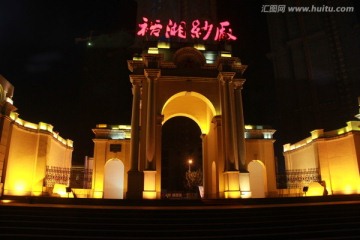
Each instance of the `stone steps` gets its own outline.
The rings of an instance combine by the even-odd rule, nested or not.
[[[121,207],[107,206],[41,205],[28,204],[18,205],[0,205],[0,239],[115,239],[360,239],[360,202],[347,202],[346,203],[296,204],[289,205],[279,204],[274,206],[236,205],[220,205],[192,206],[188,204],[184,206],[125,206]]]

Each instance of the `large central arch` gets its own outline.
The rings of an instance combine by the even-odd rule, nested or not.
[[[183,91],[173,95],[167,100],[163,106],[161,113],[163,117],[162,126],[169,120],[176,117],[186,117],[192,120],[196,123],[199,128],[201,133],[198,137],[206,136],[209,132],[211,124],[213,118],[216,114],[215,108],[211,101],[201,94],[196,92],[189,92]],[[204,162],[204,144],[201,145],[202,152],[201,156],[203,156],[200,162]],[[206,164],[201,164],[201,170],[204,171],[204,165]],[[161,142],[161,147],[165,146]],[[164,176],[160,173],[161,177]],[[160,187],[163,189],[163,186]],[[185,153],[181,153],[185,155]]]
[[[128,173],[128,187],[127,198],[159,198],[161,190],[161,134],[162,124],[174,116],[185,116],[194,120],[199,126],[202,132],[204,183],[204,197],[221,197],[234,198],[250,196],[249,174],[246,169],[245,162],[245,149],[244,124],[241,91],[244,80],[242,75],[247,66],[242,65],[237,57],[219,57],[216,63],[207,64],[204,55],[193,47],[186,47],[178,50],[173,57],[173,62],[164,61],[164,54],[142,54],[142,61],[128,61],[129,70],[133,73],[129,76],[133,86],[133,99],[131,135],[131,146],[130,155],[131,167]]]
[[[203,134],[207,134],[209,131],[212,119],[216,115],[216,111],[214,106],[211,101],[201,94],[196,92],[189,92],[183,91],[173,95],[167,100],[163,106],[161,113],[163,116],[163,124],[169,119],[173,117],[179,116],[183,116],[188,117],[196,122],[200,128]]]

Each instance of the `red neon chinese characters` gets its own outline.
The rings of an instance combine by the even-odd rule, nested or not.
[[[138,36],[145,36],[148,31],[150,36],[154,36],[158,37],[160,36],[160,32],[162,28],[162,25],[160,24],[160,20],[155,20],[155,23],[151,22],[149,25],[148,20],[146,17],[143,17],[143,23],[137,25],[141,28],[140,29],[137,33]]]
[[[166,31],[165,36],[166,38],[170,38],[172,36],[177,36],[180,38],[186,39],[186,33],[185,31],[186,27],[186,23],[183,21],[182,20],[178,26],[177,23],[172,21],[170,18],[168,24],[166,27]]]
[[[143,19],[144,23],[140,24],[137,25],[141,28],[140,29],[137,33],[138,36],[145,36],[146,33],[148,29],[148,19],[145,17],[143,17]]]
[[[160,20],[156,20],[155,23],[153,23],[150,27],[150,35],[155,35],[153,36],[159,37],[161,29],[163,28],[161,24],[160,25]]]
[[[204,21],[204,25],[203,27],[199,27],[200,25],[200,21],[198,20],[194,20],[192,23],[191,36],[192,38],[196,38],[199,39],[202,34],[202,30],[206,32],[205,36],[201,39],[206,40],[209,38],[209,37],[213,28],[213,24],[209,24],[208,21]]]
[[[158,38],[164,37],[168,39],[172,37],[177,37],[183,39],[187,39],[189,35],[191,39],[196,39],[207,40],[211,38],[216,41],[223,41],[221,40],[233,41],[237,39],[237,37],[233,35],[230,25],[229,21],[220,22],[214,34],[214,25],[206,20],[202,22],[197,19],[193,21],[192,20],[191,29],[187,30],[187,24],[184,20],[179,23],[173,21],[170,18],[164,30],[160,20],[158,19],[153,22],[149,21],[149,19],[145,17],[142,17],[143,23],[138,24],[139,28],[140,28],[137,33],[138,36],[150,36]]]
[[[220,28],[217,28],[216,34],[214,40],[218,41],[223,40],[235,40],[238,38],[232,35],[232,29],[228,27],[231,24],[227,21],[223,21],[225,22],[220,22]]]

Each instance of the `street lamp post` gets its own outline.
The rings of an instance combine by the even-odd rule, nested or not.
[[[191,172],[191,165],[193,162],[193,160],[191,159],[188,160],[189,170],[187,171]]]

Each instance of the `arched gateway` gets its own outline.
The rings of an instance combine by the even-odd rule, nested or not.
[[[225,56],[215,50],[211,52],[213,60],[209,59],[209,52],[202,52],[192,47],[183,47],[174,52],[170,49],[157,49],[160,53],[145,53],[139,58],[128,61],[133,97],[131,126],[99,124],[93,131],[95,134],[93,186],[93,197],[104,197],[104,166],[107,160],[112,158],[123,159],[125,175],[123,192],[127,199],[156,199],[161,197],[161,152],[162,127],[165,122],[173,117],[184,116],[194,120],[198,125],[201,131],[202,146],[203,180],[204,198],[241,198],[251,197],[251,183],[257,173],[252,174],[248,170],[248,164],[253,160],[261,161],[266,168],[264,183],[263,192],[262,196],[276,195],[275,165],[272,134],[276,131],[259,126],[245,126],[244,121],[242,99],[242,89],[245,81],[243,74],[246,68],[237,57]]]
[[[250,196],[249,172],[246,170],[244,132],[244,123],[241,91],[244,81],[243,76],[246,66],[241,64],[237,57],[219,57],[215,63],[207,64],[204,55],[197,49],[190,47],[184,47],[175,52],[171,61],[164,61],[164,54],[144,54],[141,61],[128,61],[128,66],[131,72],[130,79],[133,86],[133,101],[131,131],[131,147],[130,154],[131,168],[128,174],[128,181],[127,198],[158,198],[161,190],[161,133],[163,121],[175,116],[186,116],[194,120],[199,126],[202,132],[203,152],[204,186],[205,196],[228,197]]]

